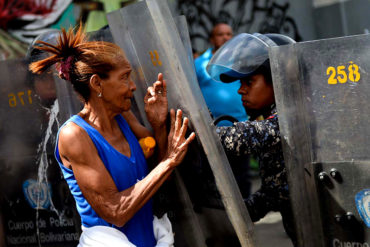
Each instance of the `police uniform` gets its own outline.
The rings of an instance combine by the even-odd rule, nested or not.
[[[252,154],[258,158],[259,166],[259,173],[262,183],[260,189],[245,199],[245,203],[248,209],[251,218],[253,222],[257,221],[264,217],[269,211],[279,211],[283,218],[284,228],[294,244],[296,240],[294,224],[290,202],[286,170],[284,161],[278,121],[278,117],[276,113],[276,109],[273,108],[272,115],[264,120],[247,121],[234,123],[233,126],[225,127],[217,127],[217,132],[224,147],[226,152],[232,155],[239,156],[248,155]]]

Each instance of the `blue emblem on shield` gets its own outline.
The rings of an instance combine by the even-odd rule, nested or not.
[[[48,183],[44,182],[40,182],[40,184],[38,181],[31,179],[27,179],[23,184],[23,191],[26,199],[30,206],[35,209],[48,209],[50,205],[51,193],[51,187]]]
[[[370,189],[364,189],[356,194],[355,199],[356,205],[358,212],[362,219],[365,223],[368,228],[370,228]]]

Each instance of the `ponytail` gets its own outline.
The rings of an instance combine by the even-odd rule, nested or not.
[[[31,63],[29,67],[33,73],[40,74],[48,70],[51,66],[55,64],[61,68],[69,70],[73,66],[74,58],[79,56],[81,52],[78,45],[85,42],[85,35],[82,31],[82,26],[81,24],[78,30],[75,35],[72,28],[69,29],[67,33],[63,27],[61,31],[61,34],[58,38],[57,45],[53,45],[49,43],[40,40],[35,43],[40,45],[33,48],[53,54],[50,57],[42,60]],[[66,76],[69,77],[69,75]]]
[[[63,79],[71,82],[76,92],[82,97],[86,103],[89,99],[90,95],[89,80],[92,75],[97,74],[102,78],[107,78],[109,72],[117,68],[121,62],[127,62],[121,49],[113,43],[101,41],[88,41],[86,35],[83,31],[81,23],[76,33],[75,34],[73,28],[71,28],[67,31],[63,28],[57,40],[57,44],[55,45],[40,40],[36,42],[37,45],[33,48],[46,52],[51,55],[47,58],[34,62],[29,65],[29,69],[34,73],[39,74],[43,73],[54,65],[58,72],[58,76]]]

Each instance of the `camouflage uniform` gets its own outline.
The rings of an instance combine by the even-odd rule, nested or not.
[[[227,153],[238,156],[253,154],[258,157],[259,165],[259,172],[262,182],[261,188],[246,199],[245,202],[252,220],[257,221],[262,218],[270,211],[279,211],[283,218],[284,227],[287,233],[291,238],[294,243],[295,241],[294,225],[290,203],[286,170],[284,161],[278,121],[278,117],[276,113],[276,109],[274,109],[271,116],[265,120],[257,121],[251,121],[237,122],[229,127],[217,127],[217,132]]]

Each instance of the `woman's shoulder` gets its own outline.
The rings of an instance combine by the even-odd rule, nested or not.
[[[87,134],[82,127],[71,121],[69,121],[69,122],[62,126],[59,131],[59,140],[62,141],[68,141],[79,142],[83,140],[87,135]]]
[[[80,160],[85,156],[80,154],[85,153],[93,152],[94,148],[94,145],[91,140],[88,134],[84,129],[73,122],[68,122],[60,129],[59,134],[58,147],[59,145],[59,151],[62,156],[67,157],[71,160]]]

